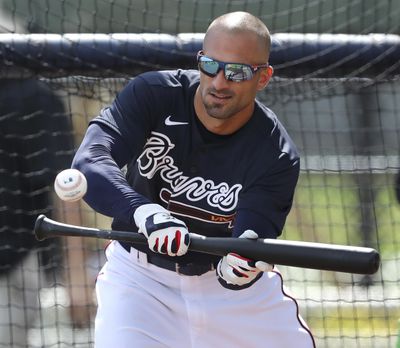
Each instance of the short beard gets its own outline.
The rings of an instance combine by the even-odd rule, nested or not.
[[[206,94],[204,98],[202,98],[202,100],[204,107],[207,112],[207,114],[211,117],[222,120],[227,119],[233,116],[236,112],[230,107],[223,106],[216,103],[209,103],[206,101],[206,97],[212,93],[218,94],[217,93],[214,89],[209,89]],[[230,93],[226,93],[227,96],[233,97],[234,96]]]
[[[210,104],[203,102],[203,104],[208,115],[213,118],[222,120],[227,119],[233,116],[235,114],[229,108],[224,110],[225,109],[221,106],[217,106],[213,104]]]

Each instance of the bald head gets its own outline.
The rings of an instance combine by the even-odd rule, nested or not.
[[[260,49],[266,53],[267,57],[269,57],[271,42],[270,34],[268,29],[264,23],[258,18],[247,12],[238,11],[225,14],[215,19],[208,28],[204,40],[204,46],[206,46],[209,39],[219,33],[240,34],[247,34],[256,37]]]

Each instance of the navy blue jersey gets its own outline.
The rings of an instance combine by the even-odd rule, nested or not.
[[[130,156],[127,166],[127,179],[132,188],[151,202],[160,204],[187,224],[189,231],[209,236],[238,237],[245,229],[253,229],[263,238],[275,238],[281,234],[286,217],[290,210],[299,173],[299,156],[293,143],[274,113],[256,100],[254,113],[249,122],[234,134],[222,136],[211,133],[198,121],[194,108],[194,96],[199,83],[199,72],[192,70],[177,70],[145,73],[132,80],[119,94],[111,106],[102,110],[100,115],[91,122],[103,125],[115,132],[122,138]],[[127,223],[128,219],[114,218],[113,229],[138,231],[134,224]],[[181,257],[191,261],[193,252]]]

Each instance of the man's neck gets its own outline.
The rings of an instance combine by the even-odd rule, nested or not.
[[[238,113],[226,119],[222,119],[210,116],[207,112],[201,99],[200,93],[197,88],[194,99],[194,106],[196,114],[199,120],[204,126],[207,130],[213,133],[221,135],[228,135],[234,133],[246,124],[252,116],[254,109],[254,102],[249,108],[242,110]]]

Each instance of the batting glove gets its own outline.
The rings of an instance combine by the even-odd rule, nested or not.
[[[170,256],[182,256],[187,252],[190,240],[190,236],[187,228],[184,222],[170,215],[169,211],[157,204],[145,204],[136,209],[133,217],[138,228],[138,232],[143,234],[147,237],[149,249],[156,253],[166,254]]]
[[[235,290],[247,288],[256,282],[262,276],[263,272],[272,270],[274,266],[262,261],[256,261],[241,256],[235,253],[229,253],[220,260],[217,266],[216,270],[219,282],[226,288]],[[247,230],[238,238],[245,238],[254,240],[258,238],[258,234],[251,230]]]

